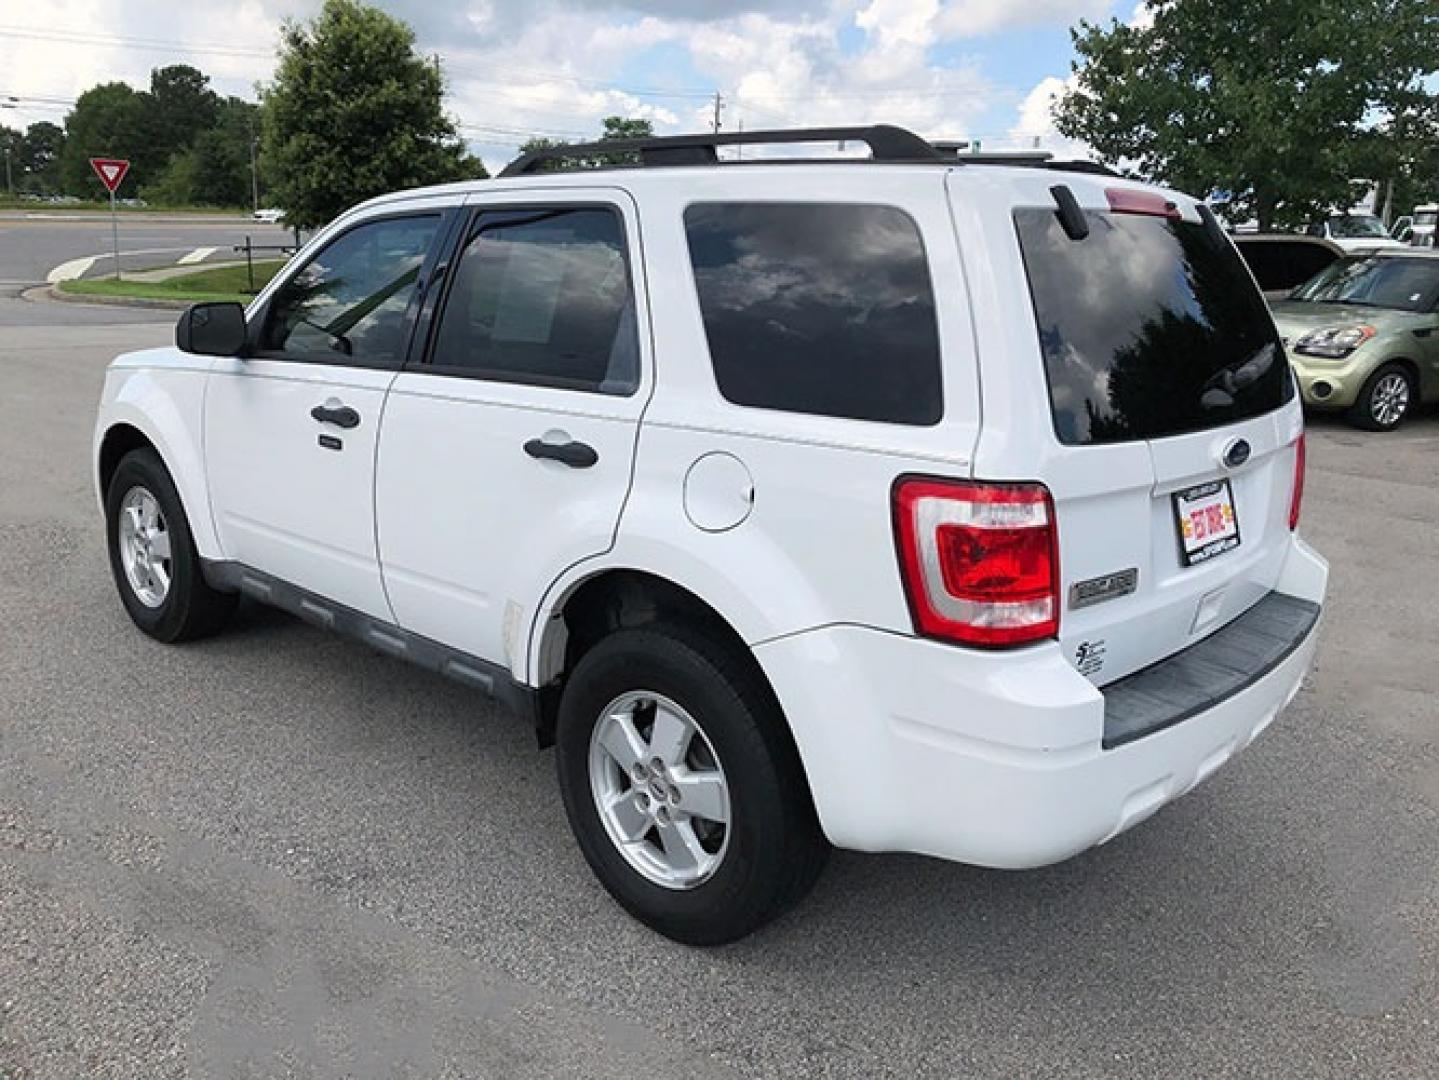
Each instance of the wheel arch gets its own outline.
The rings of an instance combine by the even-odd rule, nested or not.
[[[1423,372],[1418,362],[1405,354],[1387,357],[1377,365],[1374,370],[1378,371],[1387,366],[1397,366],[1403,368],[1409,376],[1417,393],[1422,393],[1423,387]]]
[[[131,373],[113,399],[104,402],[93,448],[92,473],[102,509],[109,483],[121,459],[132,450],[148,447],[159,456],[178,490],[196,546],[203,558],[216,559],[223,557],[212,519],[202,442],[203,404],[203,380],[172,380],[183,384],[175,386],[147,371]]]
[[[794,734],[772,683],[747,640],[718,607],[689,587],[659,574],[627,566],[606,566],[575,580],[551,601],[540,622],[530,672],[540,697],[536,720],[541,745],[551,745],[564,679],[586,652],[611,632],[672,620],[682,620],[718,642],[748,666],[770,698],[776,714],[782,718],[782,735],[808,783],[808,774]]]
[[[110,426],[103,434],[97,454],[96,464],[98,489],[103,500],[108,491],[115,472],[124,457],[135,450],[147,448],[155,451],[164,461],[164,456],[152,440],[142,431],[129,422],[118,422]]]

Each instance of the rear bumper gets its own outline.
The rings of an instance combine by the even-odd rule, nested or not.
[[[1118,835],[1205,779],[1263,731],[1296,693],[1311,663],[1317,643],[1317,619],[1276,658],[1266,657],[1264,671],[1220,699],[1114,748],[1105,749],[1106,699],[1052,644],[1006,653],[981,653],[862,627],[837,626],[780,639],[755,650],[790,718],[825,832],[837,846],[869,851],[908,851],[997,868],[1029,868],[1059,861]],[[1322,603],[1327,577],[1325,561],[1295,538],[1276,592],[1316,606]]]

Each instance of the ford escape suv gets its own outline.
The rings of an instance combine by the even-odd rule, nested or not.
[[[1253,740],[1296,693],[1312,657],[1328,567],[1297,535],[1305,463],[1301,408],[1284,352],[1259,291],[1207,206],[1084,164],[959,159],[898,128],[879,127],[612,141],[521,157],[499,179],[399,193],[360,205],[323,230],[250,305],[196,305],[178,323],[175,346],[120,356],[105,378],[93,462],[119,595],[136,625],[170,643],[219,630],[242,593],[471,685],[520,711],[556,751],[560,792],[584,858],[621,906],[662,933],[693,944],[734,940],[796,903],[817,877],[829,847],[919,853],[1001,869],[1044,866],[1110,840],[1198,784]],[[820,143],[867,142],[869,159],[720,161],[723,143]],[[623,167],[581,168],[588,156],[620,154]]]

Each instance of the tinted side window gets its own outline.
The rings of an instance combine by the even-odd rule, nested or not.
[[[485,215],[460,256],[438,330],[431,363],[437,368],[499,380],[623,395],[632,394],[639,384],[639,354],[634,301],[628,273],[622,219],[613,209],[591,208],[529,210]]]
[[[411,305],[419,272],[440,224],[439,214],[373,221],[356,227],[336,238],[279,289],[270,303],[262,338],[262,350],[280,352],[296,359],[388,365],[402,362]]]
[[[898,208],[863,205],[711,203],[691,205],[684,214],[689,250],[714,371],[721,395],[734,404],[847,418],[919,425],[935,424],[942,417],[941,368],[934,298],[921,238],[915,222]]]

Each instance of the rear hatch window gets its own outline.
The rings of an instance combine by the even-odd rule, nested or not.
[[[1038,326],[1056,432],[1064,444],[1081,445],[1147,440],[1226,425],[1274,410],[1291,398],[1293,389],[1284,354],[1265,303],[1228,239],[1201,224],[1157,216],[1088,211],[1089,236],[1071,241],[1052,208],[1022,208],[1014,214]]]

